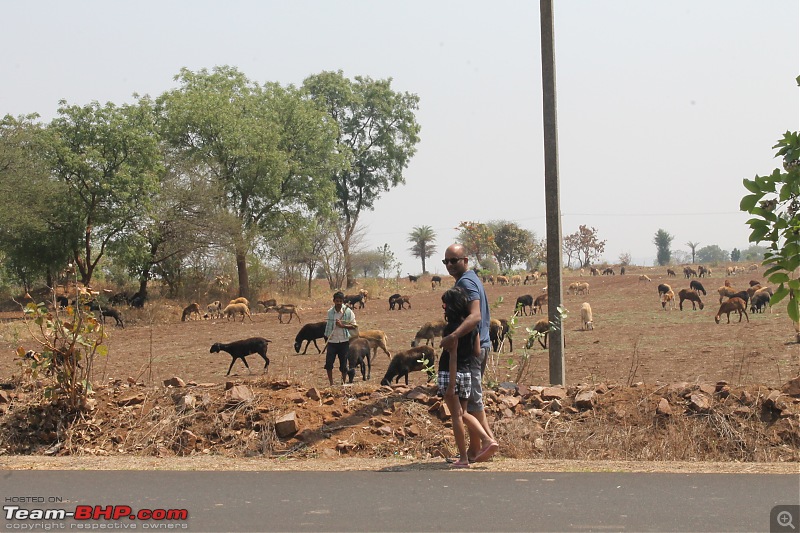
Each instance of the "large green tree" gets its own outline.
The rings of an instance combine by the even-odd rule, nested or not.
[[[516,264],[522,263],[529,259],[533,253],[535,248],[535,235],[530,231],[519,227],[516,223],[505,221],[499,221],[489,224],[493,231],[496,248],[494,255],[502,271],[507,272],[512,270]]]
[[[149,200],[157,185],[160,162],[150,103],[145,101],[130,105],[117,106],[109,102],[104,105],[94,102],[84,106],[70,105],[61,100],[57,116],[49,125],[48,157],[55,177],[67,186],[66,208],[76,224],[83,228],[81,237],[69,243],[82,283],[89,285],[95,268],[111,243],[135,224],[139,216],[149,209]]]
[[[341,158],[337,156],[335,143],[337,128],[315,104],[304,98],[300,91],[291,86],[283,87],[275,83],[260,85],[250,80],[234,67],[224,66],[195,72],[183,68],[176,78],[180,86],[158,98],[166,125],[165,135],[174,147],[193,157],[196,163],[204,166],[220,187],[224,207],[238,222],[238,228],[230,235],[237,266],[240,295],[250,297],[247,267],[247,256],[258,235],[266,230],[287,226],[296,215],[311,216],[329,209],[334,200],[335,189],[329,178],[338,168]]]
[[[377,80],[367,77],[358,76],[352,81],[338,71],[312,75],[304,81],[303,86],[312,100],[319,103],[327,112],[332,122],[338,127],[337,150],[345,159],[347,165],[331,172],[330,177],[335,186],[337,198],[336,207],[341,220],[336,232],[344,257],[347,288],[354,284],[351,254],[352,250],[352,238],[362,212],[374,209],[374,204],[381,194],[404,182],[403,172],[416,150],[420,128],[416,121],[415,112],[418,108],[419,97],[415,94],[396,92],[391,87],[392,79]]]
[[[701,263],[718,263],[727,262],[730,258],[730,253],[722,249],[717,245],[710,245],[699,249],[696,255],[696,259]]]
[[[422,263],[422,273],[427,272],[426,267],[426,259],[431,257],[437,250],[435,243],[436,239],[436,234],[430,226],[425,225],[414,227],[407,240],[412,243],[412,247],[409,249],[414,257],[420,258]]]
[[[477,263],[481,264],[486,257],[493,257],[497,249],[493,230],[488,224],[471,221],[462,221],[456,229],[459,230],[458,241],[465,247],[467,254],[475,258]]]
[[[36,115],[23,116],[16,118],[7,115],[0,122],[0,195],[8,199],[0,213],[0,249],[4,254],[4,265],[28,290],[35,279],[46,277],[48,286],[53,286],[55,273],[65,269],[71,257],[70,242],[75,242],[79,234],[79,227],[72,223],[65,200],[68,191],[64,184],[51,178],[49,167],[44,158],[46,137]]]
[[[657,256],[656,260],[659,266],[664,266],[669,264],[671,256],[671,244],[674,236],[669,234],[666,230],[659,229],[654,236],[654,240],[653,242],[657,248]]]

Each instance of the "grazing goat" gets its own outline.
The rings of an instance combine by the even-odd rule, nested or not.
[[[667,269],[667,277],[676,277],[676,275],[675,271],[671,269]]]
[[[741,322],[742,314],[747,318],[747,322],[749,322],[749,318],[746,312],[746,302],[740,298],[736,297],[733,297],[721,304],[720,308],[715,318],[715,322],[719,325],[721,316],[724,312],[727,316],[727,323],[730,324],[730,312],[739,312],[739,322]]]
[[[620,275],[625,275],[626,271],[625,267],[624,265],[620,267]]]
[[[542,312],[543,306],[548,304],[548,297],[546,293],[538,296],[534,301],[532,309],[532,313],[535,314],[538,312]]]
[[[602,273],[602,275],[615,275],[613,268],[609,267],[605,269],[604,269]]]
[[[104,324],[105,322],[105,317],[111,317],[115,319],[115,326],[125,328],[123,317],[120,311],[114,308],[109,308],[101,311],[101,318]]]
[[[731,266],[730,266],[726,268],[726,274],[727,276],[731,276],[736,275],[736,268]]]
[[[63,296],[56,296],[55,298],[56,304],[58,308],[65,308],[69,305],[69,301],[67,297]]]
[[[698,292],[702,292],[703,296],[707,295],[706,291],[703,286],[700,282],[696,280],[692,280],[690,283],[690,289],[694,290]]]
[[[534,300],[532,295],[523,295],[516,298],[515,310],[517,313],[521,309],[524,315],[528,316],[526,309],[528,306],[531,310],[531,314],[533,314],[533,302]]]
[[[523,285],[527,285],[528,281],[534,282],[538,281],[540,275],[538,272],[534,272],[534,273],[526,275],[524,282],[523,280]]]
[[[349,342],[347,361],[348,365],[347,374],[349,383],[353,383],[356,371],[356,367],[360,368],[362,375],[362,379],[365,381],[371,377],[371,365],[370,354],[371,350],[369,342],[364,338],[351,338]]]
[[[594,267],[590,267],[590,272],[591,276],[597,276],[599,275],[599,271]]]
[[[538,339],[541,346],[546,349],[547,347],[547,340],[550,329],[550,324],[547,318],[543,318],[536,322],[536,323],[532,329],[535,333],[529,337],[526,343],[526,348],[529,349],[533,346],[534,339]]]
[[[567,294],[575,294],[577,293],[577,289],[578,283],[576,282],[571,282],[567,289]]]
[[[652,281],[650,277],[644,274],[641,274],[639,277],[639,281],[644,281],[648,282]]]
[[[387,348],[388,340],[386,334],[380,330],[365,330],[363,331],[356,329],[351,331],[351,338],[362,338],[367,340],[373,350],[373,356],[376,356],[378,347],[380,348],[386,353],[387,357],[391,358],[391,355]]]
[[[670,310],[674,310],[674,305],[675,295],[674,291],[671,289],[661,295],[662,309],[667,310],[667,306],[669,306]]]
[[[702,277],[706,276],[710,277],[712,270],[702,265],[701,265],[699,266],[698,267],[698,277]]]
[[[729,298],[734,296],[738,293],[728,285],[724,285],[718,289],[719,299],[719,303],[722,303],[724,296]],[[725,283],[728,283],[727,279]]]
[[[436,275],[431,277],[431,283],[432,289],[436,287],[437,286],[441,286],[441,284],[442,280],[440,276]]]
[[[584,302],[581,306],[581,310],[580,311],[581,315],[582,327],[583,330],[593,330],[593,315],[591,307],[588,302]]]
[[[769,304],[771,296],[768,292],[764,291],[757,291],[751,299],[751,313],[762,312]],[[771,313],[771,307],[770,310]]]
[[[663,297],[664,294],[672,290],[671,286],[667,284],[659,284],[657,289],[658,291],[659,298]]]
[[[505,276],[499,275],[495,277],[495,281],[501,285],[502,286],[510,285],[509,284],[509,278]]]
[[[208,315],[212,318],[221,318],[222,312],[222,307],[220,301],[217,300],[207,305],[207,311]]]
[[[325,337],[326,321],[321,321],[323,322],[311,323],[302,326],[296,336],[294,346],[295,352],[299,354],[301,346],[303,341],[306,341],[305,349],[302,351],[304,356],[307,352],[307,348],[312,341],[320,354],[321,350],[317,344],[316,340],[323,337],[327,342],[327,337]]]
[[[581,294],[588,295],[589,293],[589,283],[585,282],[581,282],[583,283],[578,283],[577,286],[576,294]]]
[[[442,337],[443,331],[446,323],[442,320],[437,321],[427,322],[417,332],[414,339],[411,344],[412,348],[420,345],[422,340],[425,339],[425,345],[434,344],[435,337]]]
[[[679,307],[681,311],[684,300],[688,300],[692,302],[693,310],[696,310],[696,304],[699,305],[700,310],[704,309],[704,305],[699,296],[696,292],[690,289],[681,289],[678,294],[679,298]]]
[[[254,337],[246,339],[228,343],[216,343],[211,346],[210,353],[216,353],[221,351],[225,351],[231,355],[232,359],[226,376],[230,375],[231,370],[236,360],[241,359],[250,373],[252,373],[246,360],[246,356],[255,353],[259,354],[265,362],[264,370],[267,371],[270,361],[266,354],[268,345],[271,341],[261,337]]]
[[[409,296],[406,296],[398,294],[393,294],[395,295],[390,296],[389,301],[390,310],[392,310],[397,306],[398,310],[404,309],[404,305],[407,304],[410,310],[411,306]]]
[[[225,307],[222,312],[223,316],[229,321],[232,316],[235,323],[237,313],[242,315],[242,323],[246,315],[253,322],[248,306],[246,304],[240,303],[232,303]]]
[[[491,319],[489,331],[490,340],[494,352],[498,352],[500,350],[501,344],[506,338],[508,339],[510,351],[513,351],[513,339],[508,335],[509,329],[509,325],[506,319]]]
[[[128,303],[131,307],[136,308],[143,308],[146,300],[146,296],[142,294],[137,292],[131,298]]]
[[[685,277],[688,279],[692,277],[698,277],[698,275],[696,271],[692,268],[688,266],[685,266],[683,270]]]
[[[759,281],[755,280],[751,280],[749,281],[749,285],[750,287],[758,285],[762,284]]]
[[[249,307],[250,306],[249,301],[247,298],[243,297],[238,297],[234,299],[233,299],[229,302],[229,306],[231,304],[243,304]]]
[[[195,302],[196,303],[192,303],[185,308],[183,310],[182,314],[181,321],[186,321],[187,316],[190,320],[193,315],[197,315],[198,320],[201,316],[199,304]]]
[[[418,276],[414,276],[409,274],[408,277],[409,282],[413,282],[415,283],[417,282],[419,278]]]
[[[512,287],[513,286],[517,286],[521,284],[521,276],[519,275],[512,275],[510,279]]]
[[[402,376],[405,378],[405,384],[408,385],[408,376],[411,371],[421,371],[426,367],[432,367],[435,360],[435,354],[434,349],[429,346],[418,346],[397,354],[391,359],[386,373],[381,381],[381,385],[390,385],[393,378],[397,384]],[[428,376],[429,382],[432,376]]]
[[[364,297],[361,293],[356,295],[344,295],[344,303],[353,308],[357,304],[359,305],[359,309],[364,308],[365,304]]]
[[[289,314],[289,319],[286,324],[291,323],[291,321],[293,316],[297,316],[298,321],[301,322],[301,319],[299,315],[296,310],[296,306],[293,304],[281,304],[281,305],[267,309],[267,312],[274,310],[278,313],[279,323],[283,324],[282,316]]]

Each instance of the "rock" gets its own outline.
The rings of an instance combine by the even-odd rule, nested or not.
[[[500,403],[507,408],[512,409],[517,406],[520,402],[520,398],[515,396],[503,396]]]
[[[531,391],[528,386],[522,385],[518,385],[517,388],[517,393],[523,398],[528,396],[531,392]]]
[[[781,392],[789,396],[800,396],[800,376],[797,376],[784,384],[781,388]]]
[[[388,425],[381,425],[377,430],[377,434],[385,436],[389,436],[393,435],[393,429]]]
[[[322,403],[325,405],[333,405],[335,402],[334,398],[332,397],[327,397]]]
[[[501,409],[500,413],[503,418],[513,418],[514,416],[514,412],[510,409],[506,408],[502,410]]]
[[[6,404],[11,402],[11,398],[9,394],[5,391],[4,390],[0,390],[0,403],[2,403]]]
[[[186,384],[182,379],[178,377],[173,377],[169,379],[163,381],[165,387],[185,388]]]
[[[196,449],[199,440],[197,436],[191,431],[185,428],[180,435],[180,441],[185,452],[190,452]]]
[[[130,396],[117,400],[116,403],[118,406],[123,407],[137,405],[144,403],[145,399],[145,396],[141,394],[135,394],[137,395]]]
[[[672,409],[667,399],[662,397],[657,407],[656,412],[658,415],[665,416],[672,416]]]
[[[545,441],[541,438],[538,438],[534,439],[534,447],[538,450],[543,450],[545,447]]]
[[[234,385],[230,390],[228,394],[228,404],[237,404],[246,402],[250,402],[255,398],[252,392],[246,385]]]
[[[291,386],[291,383],[287,380],[283,380],[279,381],[276,381],[271,384],[272,388],[276,390],[283,389],[287,388]]]
[[[278,418],[275,423],[275,429],[276,433],[279,438],[286,438],[296,433],[298,429],[297,426],[296,413],[292,411]]]
[[[566,398],[566,389],[562,386],[546,387],[541,393],[541,397],[546,400],[562,399]]]
[[[336,449],[326,448],[322,450],[322,454],[324,458],[333,459],[338,458],[339,454]]]
[[[785,410],[788,406],[782,397],[781,391],[777,390],[772,390],[767,396],[764,400],[764,406],[779,411]]]
[[[554,399],[549,403],[548,408],[549,410],[555,412],[557,411],[561,411],[563,408],[562,402],[558,399]]]
[[[416,389],[407,393],[405,397],[408,399],[420,402],[421,403],[427,403],[429,398],[428,395]]]
[[[314,387],[312,387],[306,392],[306,396],[311,399],[315,401],[320,401],[321,397],[318,390]]]
[[[418,427],[414,424],[408,425],[405,429],[406,434],[412,437],[416,437],[420,435],[420,431]]]
[[[754,401],[753,396],[748,392],[749,391],[743,390],[740,395],[739,399],[742,404],[747,405],[752,405]]]
[[[446,420],[451,418],[451,413],[446,403],[445,402],[441,402],[438,410],[439,416],[441,419]]]
[[[226,381],[225,384],[224,388],[226,391],[229,390],[235,386],[235,382],[233,381]]]
[[[711,401],[709,397],[704,394],[700,393],[694,393],[690,395],[689,402],[689,407],[693,410],[699,412],[706,412],[710,409],[711,405]]]
[[[331,412],[331,416],[332,416],[336,418],[340,418],[344,415],[343,414],[340,410],[334,410],[332,411]]]
[[[129,376],[128,378],[127,376],[127,383],[131,385],[136,385],[137,382],[136,381],[134,378]],[[166,381],[165,384],[166,386]]]
[[[698,390],[709,396],[713,396],[717,391],[716,386],[706,383],[702,383],[704,384],[699,385]]]
[[[356,445],[348,441],[341,441],[341,440],[337,442],[336,449],[338,451],[341,453],[346,453],[355,450]]]
[[[299,393],[294,393],[296,394],[289,395],[288,399],[292,402],[297,404],[301,404],[305,402],[305,400],[303,396]]]
[[[580,409],[592,409],[596,400],[596,394],[594,390],[584,390],[578,392],[575,397],[575,406]]]
[[[517,388],[516,384],[512,382],[503,382],[498,385],[498,390],[501,394],[512,395],[516,394]]]
[[[178,407],[180,411],[187,411],[195,409],[196,405],[196,399],[193,395],[187,394],[179,399]]]

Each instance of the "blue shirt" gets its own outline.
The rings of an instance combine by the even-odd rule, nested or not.
[[[481,348],[490,348],[491,344],[489,335],[490,315],[488,300],[482,283],[473,270],[467,270],[454,285],[462,288],[466,291],[468,301],[479,300],[481,315],[481,320],[478,327],[480,336],[480,342]]]

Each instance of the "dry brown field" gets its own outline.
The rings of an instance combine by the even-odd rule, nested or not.
[[[329,388],[323,367],[324,359],[311,344],[307,356],[294,353],[293,342],[301,323],[280,324],[276,313],[254,313],[251,321],[201,320],[180,321],[181,308],[188,303],[154,300],[142,310],[123,309],[127,328],[108,327],[108,356],[97,359],[93,378],[101,403],[135,392],[147,396],[138,417],[159,403],[163,414],[165,397],[174,405],[180,394],[163,386],[163,381],[178,376],[219,415],[224,409],[225,383],[243,384],[255,391],[261,420],[295,409],[305,436],[291,441],[263,437],[265,423],[244,422],[232,433],[249,435],[255,442],[224,446],[230,436],[218,429],[202,435],[189,451],[177,433],[149,440],[117,427],[103,426],[104,437],[83,435],[84,441],[57,448],[56,454],[101,454],[186,455],[208,453],[232,456],[290,453],[305,457],[322,457],[333,452],[382,457],[400,454],[437,455],[453,450],[447,423],[426,411],[436,396],[421,373],[412,373],[409,386],[390,392],[378,386],[390,359],[379,351],[372,361],[371,379],[364,384],[358,375],[354,386]],[[686,409],[685,402],[675,389],[724,382],[733,393],[774,390],[800,374],[800,347],[784,308],[750,315],[749,320],[714,323],[719,301],[717,290],[725,278],[719,274],[700,279],[707,291],[704,309],[662,310],[656,288],[659,282],[670,283],[676,293],[690,284],[686,278],[666,278],[666,268],[631,268],[625,276],[581,276],[568,272],[564,278],[564,307],[570,312],[564,324],[566,387],[570,395],[579,389],[610,390],[594,411],[629,425],[645,424],[636,430],[645,438],[653,431],[654,401],[668,396],[678,414]],[[797,460],[798,421],[791,417],[788,452],[671,451],[611,454],[598,450],[575,450],[572,456],[558,456],[544,450],[560,436],[547,432],[557,425],[536,419],[528,430],[503,425],[511,415],[545,416],[524,401],[512,414],[499,404],[508,385],[495,394],[498,405],[489,410],[507,457],[708,460]],[[407,348],[422,323],[442,317],[440,295],[453,280],[443,274],[443,288],[431,288],[428,276],[413,284],[405,280],[362,282],[372,295],[364,309],[354,309],[361,329],[381,329],[387,334],[392,354]],[[525,351],[525,329],[543,316],[519,316],[512,350],[493,355],[485,377],[490,389],[508,381],[529,387],[549,386],[548,352],[537,345]],[[0,347],[8,356],[0,360],[0,381],[16,384],[10,405],[1,405],[8,426],[16,405],[36,397],[36,388],[20,378],[22,367],[12,353],[18,345],[35,349],[24,322],[5,312],[0,329]],[[251,372],[237,361],[230,377],[225,376],[231,358],[225,353],[209,353],[210,345],[255,336],[270,338],[268,375],[258,355],[248,356]],[[530,285],[508,286],[486,285],[494,318],[511,318],[517,296],[542,293],[543,281]],[[48,438],[26,425],[3,443],[6,453],[40,453],[64,438],[51,432]],[[332,291],[316,285],[313,299],[262,295],[297,305],[303,324],[324,320]],[[433,397],[421,410],[407,405],[398,416],[399,403],[385,397],[399,398],[415,387]],[[410,295],[411,309],[389,311],[388,296],[395,292]],[[594,312],[594,330],[582,331],[579,310],[582,302],[589,302]],[[401,434],[381,435],[374,426],[391,424],[396,416],[405,417]],[[762,280],[759,271],[729,278],[734,288],[744,290],[751,279]],[[567,295],[566,287],[575,280],[590,283],[589,295]],[[305,396],[311,387],[321,392],[321,401],[311,402]],[[36,433],[43,441],[25,446],[19,440]],[[573,408],[565,413],[584,419],[587,413]],[[108,424],[112,414],[94,415]],[[648,274],[652,282],[639,281],[640,273]],[[527,357],[528,365],[520,376],[520,365]],[[343,417],[351,419],[349,424],[334,424]],[[773,435],[777,447],[788,445]],[[797,400],[790,400],[790,408],[799,409]],[[414,445],[413,433],[424,433]],[[645,417],[626,420],[633,412]],[[687,430],[676,427],[665,431],[673,433]],[[218,406],[208,395],[221,398]]]

